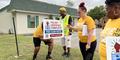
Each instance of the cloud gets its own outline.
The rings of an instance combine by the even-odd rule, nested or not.
[[[104,1],[106,0],[82,0],[85,1],[86,5],[86,7],[89,9],[87,10],[94,8],[96,6],[104,5]],[[54,4],[61,5],[65,6],[66,5],[66,1],[69,1],[67,0],[40,0],[38,1],[42,1]],[[81,0],[72,0],[75,2],[73,8],[78,8],[79,3],[80,5]]]
[[[88,10],[95,7],[95,6],[104,5],[104,1],[106,0],[82,0],[84,1],[85,1],[86,5],[86,6],[88,9]],[[54,4],[59,5],[66,6],[67,3],[65,2],[69,0],[39,0],[37,1],[41,1]],[[1,8],[9,4],[10,2],[10,0],[0,0],[0,8]],[[76,8],[77,10],[79,3],[80,5],[80,2],[81,0],[72,0],[75,2],[73,8]]]
[[[0,0],[0,9],[4,7],[10,3],[10,0]]]

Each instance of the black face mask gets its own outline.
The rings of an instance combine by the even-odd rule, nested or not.
[[[64,16],[64,14],[59,14],[62,16]]]
[[[64,14],[60,14],[62,17],[63,18],[67,15]]]

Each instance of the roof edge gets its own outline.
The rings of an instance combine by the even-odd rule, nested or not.
[[[0,9],[0,13],[1,12],[7,9],[10,5],[8,5]]]

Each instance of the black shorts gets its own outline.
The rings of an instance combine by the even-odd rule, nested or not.
[[[39,39],[41,38],[33,37],[33,42],[35,47],[39,47],[41,45],[41,41],[43,40]],[[50,43],[51,42],[43,41],[45,43],[46,46],[49,42]]]

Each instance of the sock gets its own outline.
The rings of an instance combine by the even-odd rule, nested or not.
[[[67,53],[70,53],[70,48],[68,48],[67,47],[68,51]]]
[[[66,52],[66,46],[63,46],[64,52],[65,54]]]

